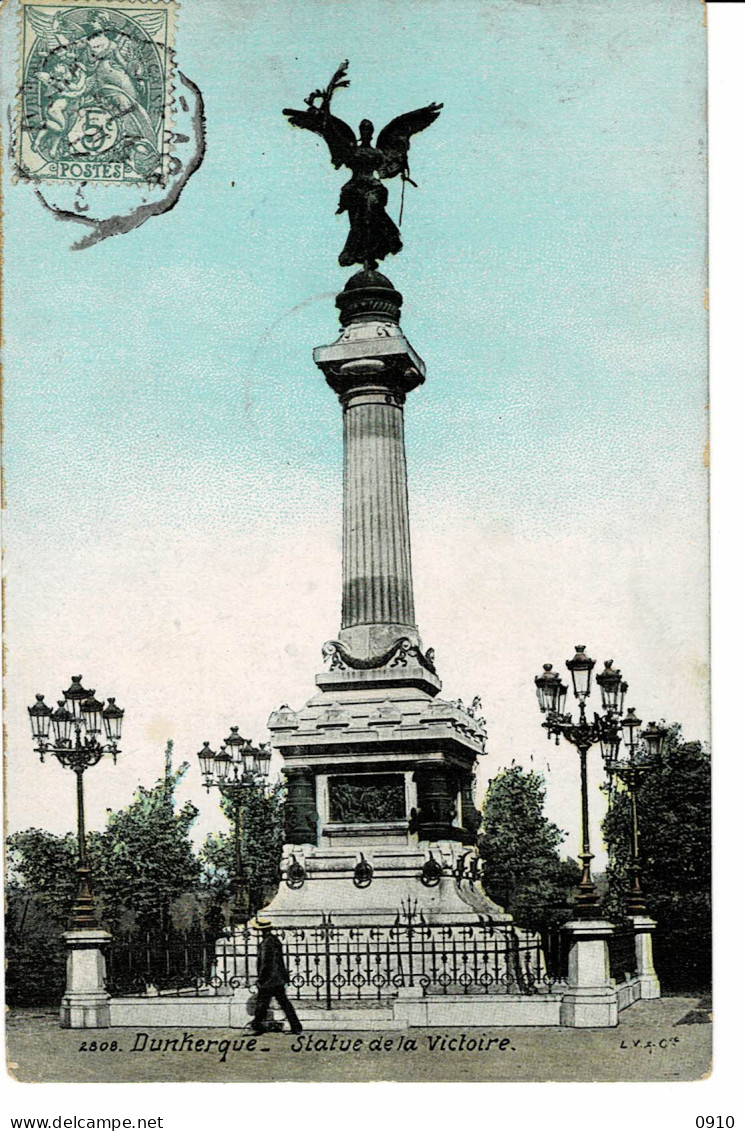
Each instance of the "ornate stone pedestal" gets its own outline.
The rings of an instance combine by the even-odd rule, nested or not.
[[[321,912],[340,925],[390,925],[403,906],[416,908],[431,922],[461,921],[480,916],[508,919],[482,892],[473,846],[478,820],[472,797],[473,764],[485,748],[485,725],[476,699],[470,707],[438,698],[442,686],[435,670],[433,650],[423,650],[414,615],[404,437],[404,406],[407,394],[425,381],[425,366],[399,328],[400,295],[380,272],[367,270],[354,275],[338,298],[343,330],[336,343],[314,350],[314,360],[341,401],[344,423],[344,486],[342,615],[339,636],[322,648],[330,669],[316,676],[317,693],[297,712],[284,705],[268,719],[273,747],[282,754],[288,787],[285,848],[280,892],[265,911],[279,927],[317,923]]]
[[[67,964],[66,990],[61,1003],[60,1016],[61,1026],[67,1028],[106,1028],[110,1026],[109,995],[105,987],[106,966],[102,948],[111,942],[111,934],[99,928],[67,931],[63,936],[68,949]]]
[[[414,661],[410,675],[376,673],[381,679],[351,680],[339,687],[344,671],[332,680],[324,674],[316,682],[332,683],[297,713],[282,709],[268,720],[275,748],[282,751],[288,783],[286,838],[282,867],[283,885],[266,913],[280,926],[316,922],[321,911],[340,924],[389,925],[404,905],[416,905],[430,922],[460,921],[469,916],[487,915],[497,919],[509,919],[484,894],[480,881],[479,862],[473,848],[476,818],[471,792],[474,760],[484,747],[483,727],[462,706],[438,699],[413,684],[431,676]]]
[[[560,1015],[561,1025],[571,1027],[614,1027],[618,1022],[618,1002],[615,987],[609,972],[608,940],[615,930],[612,924],[603,920],[576,920],[566,924],[564,929],[571,932],[567,989],[562,996]]]

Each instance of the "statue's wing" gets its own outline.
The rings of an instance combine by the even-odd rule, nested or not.
[[[408,164],[407,158],[411,136],[429,127],[438,117],[443,105],[432,102],[427,106],[402,115],[394,119],[380,131],[376,145],[384,160],[378,171],[381,178],[390,178],[406,171]]]
[[[24,6],[24,11],[30,24],[37,38],[41,43],[42,51],[45,56],[51,51],[70,42],[65,37],[58,34],[58,27],[57,16],[44,11],[40,8],[31,6]]]
[[[143,12],[141,13],[132,13],[131,17],[142,27],[149,36],[153,36],[160,32],[165,16],[163,11],[152,13]]]
[[[330,114],[325,114],[322,109],[314,107],[308,110],[283,109],[283,113],[287,116],[291,125],[314,132],[324,138],[328,145],[332,162],[337,169],[346,164],[350,153],[356,146],[356,136],[350,126],[342,120]]]

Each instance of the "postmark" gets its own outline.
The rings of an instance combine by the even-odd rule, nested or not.
[[[107,6],[91,3],[37,3],[20,1],[20,81],[16,146],[17,165],[22,175],[47,182],[84,182],[161,184],[167,174],[172,50],[177,6],[172,1],[119,3]]]

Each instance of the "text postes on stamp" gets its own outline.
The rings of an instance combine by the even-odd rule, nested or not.
[[[171,51],[176,9],[172,2],[129,2],[104,6],[78,2],[45,4],[21,1],[21,82],[17,145],[18,168],[27,176],[51,181],[162,183],[166,172]]]

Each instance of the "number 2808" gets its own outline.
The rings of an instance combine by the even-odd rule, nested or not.
[[[720,1129],[727,1128],[729,1129],[735,1127],[735,1121],[733,1116],[721,1117],[723,1116],[697,1116],[695,1122],[697,1128],[713,1128]]]

